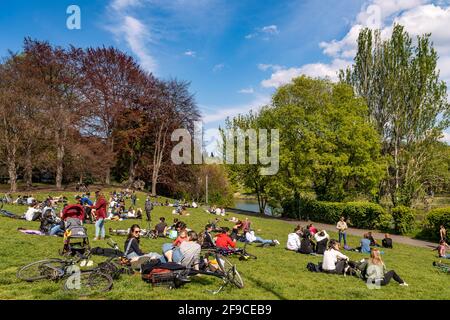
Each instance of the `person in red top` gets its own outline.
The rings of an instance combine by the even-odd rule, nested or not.
[[[230,236],[228,235],[229,229],[229,228],[224,227],[226,228],[222,228],[222,230],[220,234],[218,234],[215,240],[215,243],[218,248],[225,249],[235,248],[236,246],[236,242],[232,240]]]
[[[103,240],[105,239],[105,221],[107,209],[107,202],[104,196],[100,191],[95,191],[96,200],[95,204],[90,208],[95,209],[96,224],[95,225],[95,236],[94,240],[98,240],[100,235],[102,241]]]
[[[84,207],[79,204],[75,204],[73,205],[69,205],[64,208],[62,212],[61,219],[65,221],[66,220],[69,218],[76,218],[81,220],[79,221],[84,221]]]
[[[182,242],[189,241],[188,237],[187,232],[186,230],[183,230],[179,232],[179,236],[177,238],[173,243],[173,245],[178,247],[180,246]]]

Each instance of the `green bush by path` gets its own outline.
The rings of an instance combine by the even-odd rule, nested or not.
[[[399,206],[392,209],[391,212],[394,222],[394,229],[396,233],[401,234],[406,234],[411,231],[415,228],[415,216],[414,211],[410,208],[403,206]]]
[[[423,230],[421,234],[422,237],[426,237],[435,240],[439,240],[439,229],[442,224],[448,230],[450,230],[450,207],[445,208],[441,208],[430,211],[425,218],[423,225]]]
[[[378,226],[382,215],[386,214],[385,210],[380,205],[367,202],[350,202],[346,203],[332,202],[325,202],[308,199],[302,199],[300,203],[300,209],[301,217],[312,221],[325,223],[334,224],[343,216],[349,220],[349,225],[357,228],[372,229]]]

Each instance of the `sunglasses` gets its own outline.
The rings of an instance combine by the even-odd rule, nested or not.
[[[134,232],[135,234],[140,233],[140,230],[135,230]]]

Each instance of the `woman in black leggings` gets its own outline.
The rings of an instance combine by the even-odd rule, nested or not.
[[[393,270],[386,272],[386,268],[382,260],[380,251],[377,249],[372,249],[370,258],[368,263],[367,270],[367,282],[372,284],[384,286],[389,284],[392,278],[393,279],[402,286],[408,286],[408,284],[402,280],[398,274]]]

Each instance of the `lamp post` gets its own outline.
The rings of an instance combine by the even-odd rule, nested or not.
[[[206,191],[205,190],[206,198],[206,204],[210,203],[209,202],[208,197],[208,175],[206,175],[206,183],[205,187]]]

